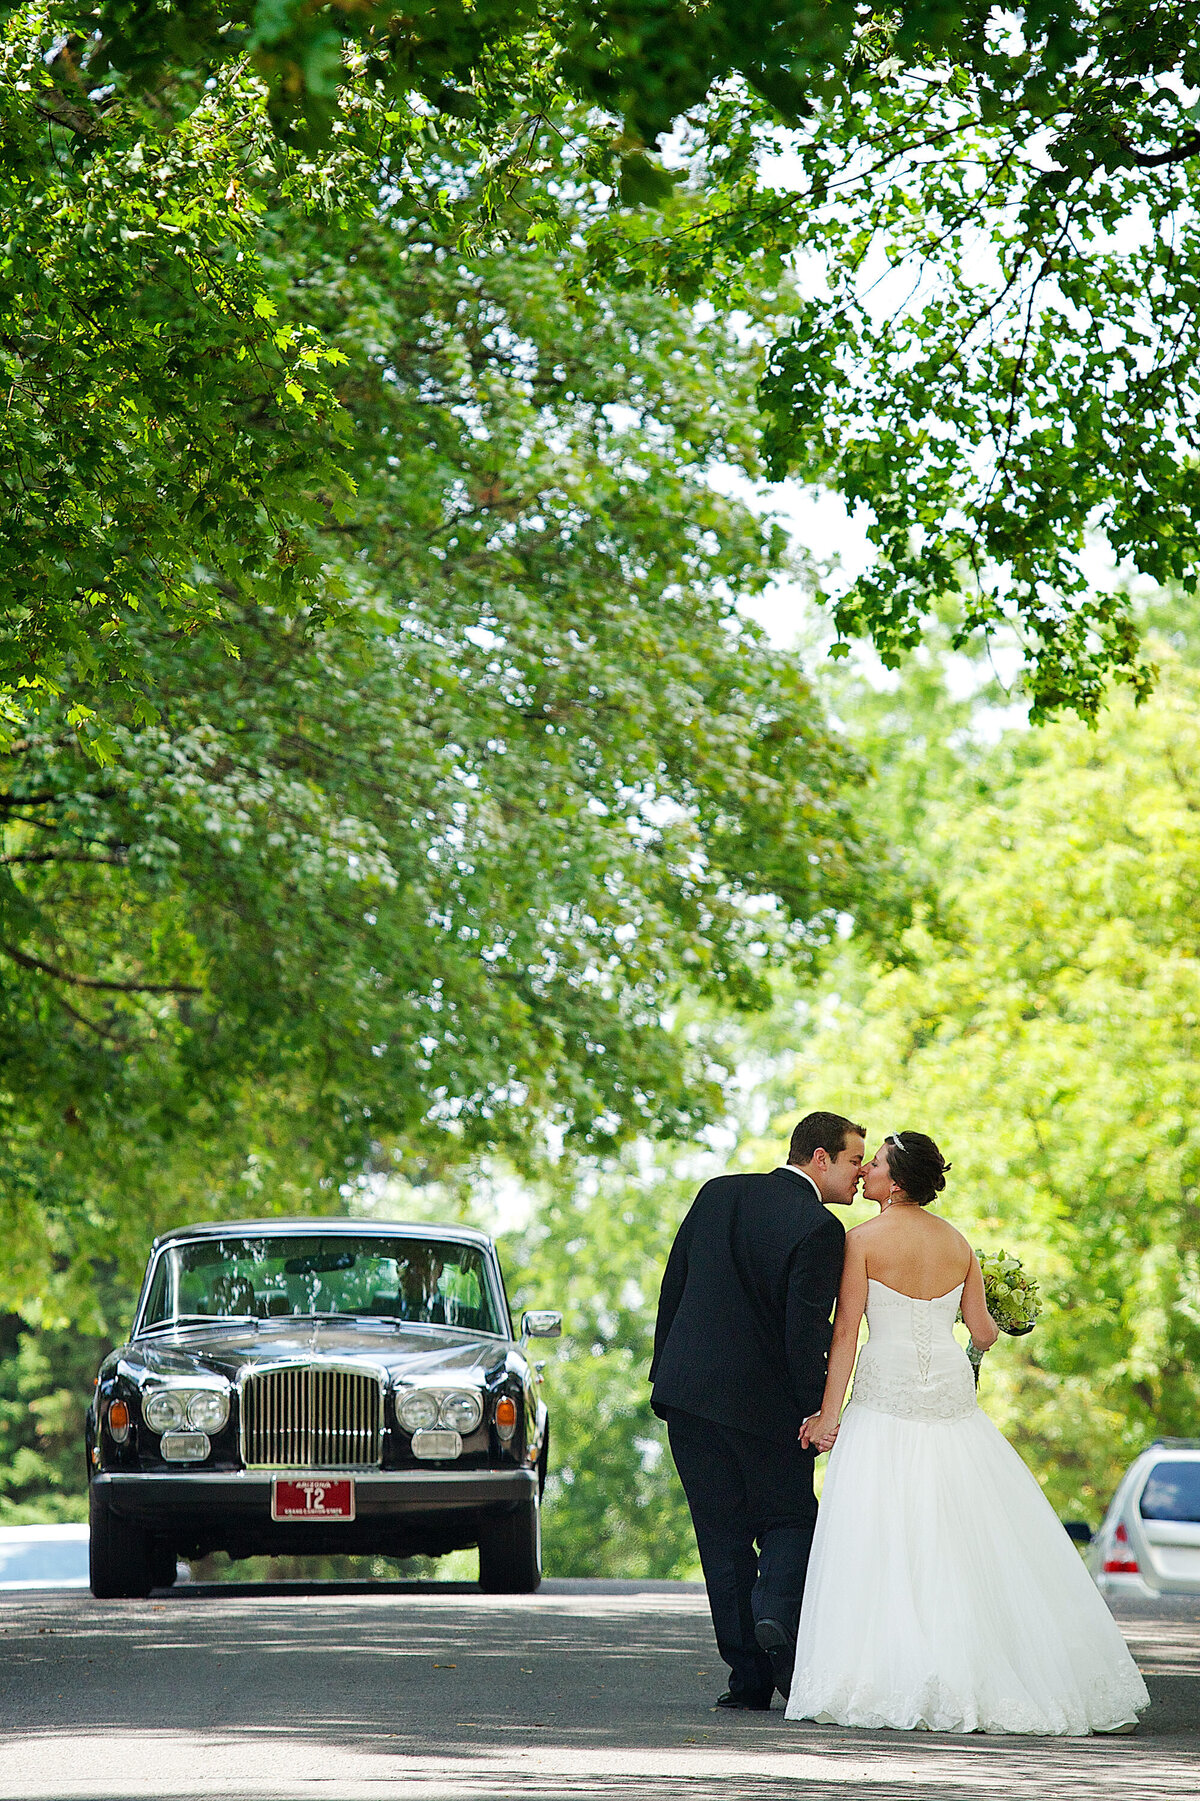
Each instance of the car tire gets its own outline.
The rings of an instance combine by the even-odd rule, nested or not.
[[[154,1546],[149,1534],[114,1513],[104,1490],[93,1481],[89,1493],[90,1545],[89,1549],[90,1583],[93,1595],[98,1598],[143,1598],[148,1596],[155,1580]]]
[[[541,1581],[540,1495],[520,1505],[511,1514],[488,1524],[481,1533],[479,1543],[479,1579],[482,1590],[488,1593],[530,1593],[536,1591]]]
[[[152,1542],[151,1558],[153,1581],[153,1587],[157,1589],[168,1589],[174,1586],[177,1578],[178,1560],[174,1547],[165,1540],[155,1538]]]

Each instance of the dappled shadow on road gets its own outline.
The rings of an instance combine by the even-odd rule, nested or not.
[[[139,1603],[99,1603],[77,1593],[0,1602],[0,1714],[6,1725],[0,1762],[0,1798],[183,1801],[201,1797],[402,1796],[418,1801],[533,1801],[665,1801],[668,1796],[773,1798],[795,1783],[814,1799],[867,1795],[874,1801],[1014,1797],[1018,1801],[1110,1801],[1116,1788],[1145,1801],[1194,1793],[1200,1692],[1200,1606],[1124,1621],[1156,1703],[1137,1737],[1066,1741],[851,1732],[787,1723],[778,1708],[766,1716],[713,1713],[711,1703],[722,1679],[702,1594],[680,1588],[617,1593],[582,1585],[529,1597],[490,1597],[461,1585],[390,1586],[368,1591],[181,1590]]]
[[[817,1750],[797,1731],[783,1750],[756,1749],[723,1732],[702,1748],[686,1742],[655,1753],[627,1750],[585,1755],[559,1745],[471,1751],[456,1743],[410,1752],[377,1740],[339,1748],[323,1735],[310,1738],[268,1736],[262,1745],[219,1735],[155,1734],[127,1746],[118,1760],[110,1738],[57,1734],[22,1741],[6,1751],[0,1793],[25,1801],[124,1800],[145,1796],[160,1801],[194,1801],[213,1796],[264,1796],[295,1801],[311,1792],[356,1801],[361,1797],[403,1796],[413,1801],[605,1801],[663,1801],[684,1795],[702,1801],[739,1796],[765,1801],[795,1787],[820,1801],[926,1801],[982,1801],[993,1796],[1028,1801],[1110,1801],[1117,1790],[1143,1801],[1162,1801],[1194,1792],[1195,1760],[1158,1756],[1139,1746],[1091,1753],[1091,1742],[990,1743],[978,1749],[935,1742],[897,1748],[869,1740],[848,1750]]]

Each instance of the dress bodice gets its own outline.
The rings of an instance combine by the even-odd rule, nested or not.
[[[960,1284],[943,1296],[927,1299],[912,1298],[872,1278],[869,1282],[867,1311],[869,1337],[859,1354],[852,1395],[852,1403],[908,1419],[936,1421],[960,1418],[974,1411],[977,1406],[973,1373],[965,1352],[952,1333],[964,1285]]]

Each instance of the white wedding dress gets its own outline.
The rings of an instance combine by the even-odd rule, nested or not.
[[[971,1365],[952,1331],[963,1288],[931,1300],[915,1300],[871,1279],[867,1311],[870,1338],[860,1352],[852,1395],[829,1461],[807,1578],[787,1716],[859,1727],[1082,1735],[1131,1723],[1150,1700],[1123,1638],[1069,1538],[1024,1463],[977,1405]]]

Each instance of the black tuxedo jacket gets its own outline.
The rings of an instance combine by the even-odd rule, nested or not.
[[[804,1418],[818,1410],[822,1397],[831,1332],[830,1317],[840,1283],[845,1228],[821,1203],[816,1186],[800,1173],[781,1168],[769,1174],[728,1176],[705,1183],[680,1227],[664,1272],[650,1373],[654,1411],[676,1409],[770,1440],[795,1441]]]

